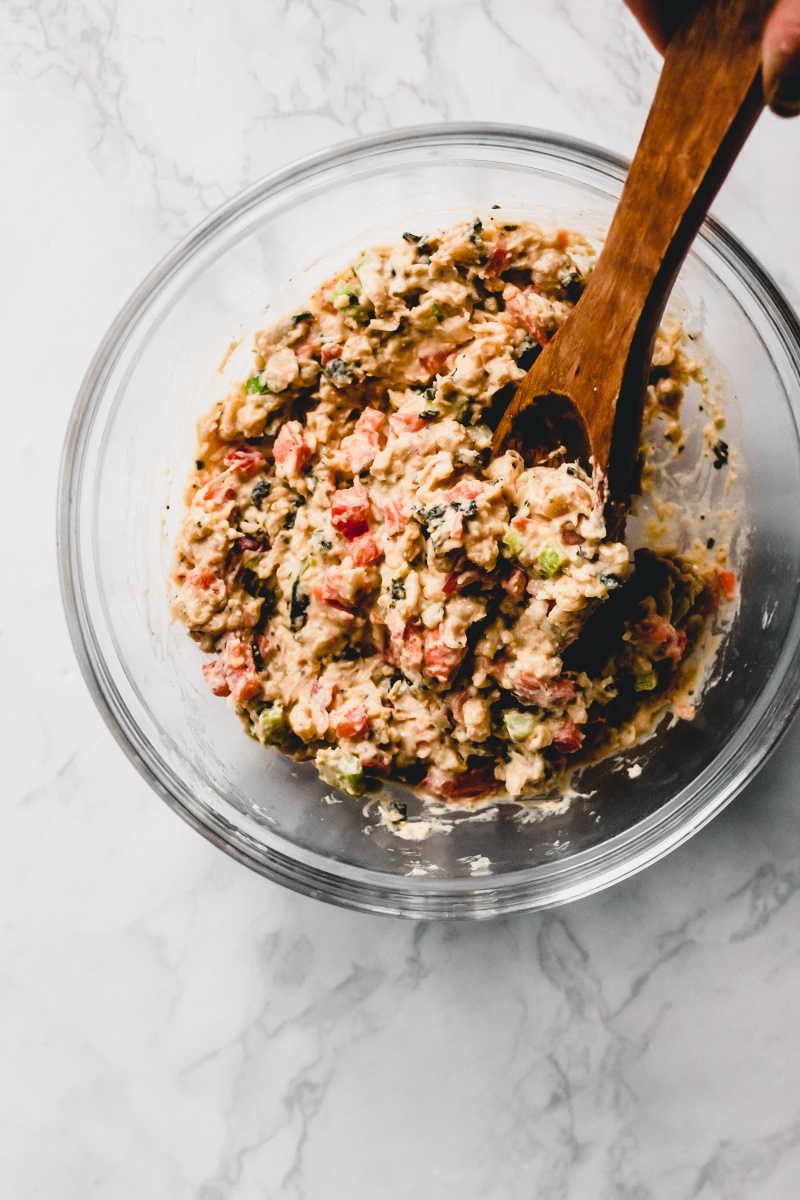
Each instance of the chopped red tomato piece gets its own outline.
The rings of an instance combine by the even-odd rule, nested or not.
[[[337,490],[332,497],[331,510],[331,521],[333,528],[350,541],[368,532],[369,510],[369,500],[366,490],[358,484],[350,488]]]
[[[537,316],[527,303],[527,296],[537,294],[535,287],[529,287],[523,292],[516,294],[509,299],[506,305],[506,310],[514,319],[520,325],[543,347],[547,345],[552,335],[541,324]]]
[[[573,753],[580,749],[584,739],[584,735],[574,722],[566,722],[553,736],[553,745],[558,749],[564,753]]]
[[[465,647],[451,647],[445,642],[443,626],[427,632],[424,642],[424,668],[427,674],[441,682],[446,682],[460,664],[466,651]]]
[[[494,763],[485,766],[474,768],[457,775],[446,773],[435,767],[430,768],[422,784],[423,788],[434,795],[450,800],[476,798],[497,789],[498,784],[494,774]]]
[[[221,607],[225,602],[227,595],[227,588],[224,581],[206,566],[199,566],[192,569],[186,576],[184,584],[196,589],[208,595],[217,607]]]
[[[550,679],[541,679],[522,671],[518,676],[512,689],[519,699],[525,703],[538,705],[542,707],[552,707],[563,708],[575,700],[575,688],[572,681],[561,676]]]
[[[337,685],[317,678],[311,685],[310,690],[310,699],[312,704],[324,711],[329,711],[335,697],[337,690]]]
[[[230,691],[220,659],[216,658],[211,662],[203,664],[202,670],[205,681],[215,696],[225,697],[230,695]]]
[[[223,582],[211,569],[204,565],[194,567],[187,575],[184,582],[201,590],[219,592],[221,587],[223,594],[225,589]]]
[[[664,655],[677,663],[682,657],[685,651],[687,643],[687,636],[685,632],[673,628],[672,631],[665,644],[664,649]]]
[[[527,582],[527,577],[524,571],[519,568],[514,568],[509,575],[505,577],[501,580],[502,586],[509,596],[517,602],[521,600],[525,593]]]
[[[322,602],[343,607],[348,607],[350,601],[348,592],[340,571],[333,567],[325,573],[321,581],[313,587],[313,592],[316,598]]]
[[[216,508],[221,508],[228,503],[236,499],[236,491],[232,488],[224,481],[215,481],[208,485],[202,495],[202,499]]]
[[[226,644],[222,657],[223,668],[226,680],[231,692],[236,700],[241,701],[252,698],[260,689],[260,682],[255,666],[251,645],[232,636]]]
[[[385,418],[385,414],[374,408],[368,407],[361,412],[356,423],[355,430],[361,433],[376,433],[380,430]]]
[[[498,276],[502,271],[506,263],[511,256],[510,252],[500,245],[494,249],[487,262],[483,270],[484,277],[488,278]]]
[[[342,446],[352,472],[357,474],[371,464],[379,448],[379,431],[384,419],[384,414],[372,408],[367,408],[360,414],[353,433],[343,439]]]
[[[233,449],[225,457],[225,464],[234,469],[246,479],[257,471],[262,470],[266,465],[266,458],[259,450],[247,447]]]
[[[388,534],[395,534],[401,532],[405,529],[407,522],[406,517],[399,503],[390,500],[385,503],[383,511],[385,528]]]
[[[727,601],[731,601],[736,597],[736,577],[734,572],[730,570],[717,570],[717,579],[721,590]]]
[[[396,434],[420,432],[428,424],[418,413],[394,413],[390,415],[389,422],[392,429]]]
[[[459,481],[456,485],[445,492],[445,499],[449,504],[460,500],[472,500],[480,496],[483,490],[483,484],[474,479],[466,478]]]
[[[448,595],[454,594],[458,589],[458,583],[460,575],[460,571],[454,570],[448,574],[442,587],[445,594]]]
[[[335,343],[328,343],[321,346],[320,359],[323,366],[327,365],[333,360],[341,357],[343,347]]]
[[[337,720],[336,731],[338,737],[348,739],[355,739],[365,735],[369,727],[369,720],[366,712],[363,707],[356,705],[345,711]]]
[[[382,557],[382,551],[372,535],[368,533],[360,536],[353,540],[350,547],[350,555],[355,566],[366,566]]]
[[[434,344],[419,352],[419,363],[423,370],[431,377],[439,373],[456,349],[454,345]]]
[[[687,642],[686,634],[678,630],[669,622],[663,619],[649,619],[639,623],[637,631],[645,641],[655,644],[661,648],[660,657],[669,658],[676,662],[680,660],[684,652]]]
[[[402,633],[392,634],[383,656],[385,661],[402,668],[406,666],[414,668],[420,666],[423,660],[424,646],[423,637],[419,629],[411,624],[407,624]]]
[[[310,459],[312,453],[311,448],[304,440],[302,426],[298,421],[288,421],[282,427],[274,443],[273,451],[276,467],[276,474],[284,476],[290,476],[297,475]]]

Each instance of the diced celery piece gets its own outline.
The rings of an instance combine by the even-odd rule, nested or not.
[[[344,315],[350,318],[360,325],[368,325],[372,317],[372,310],[367,306],[353,303],[342,309]]]
[[[361,761],[354,754],[343,754],[339,764],[339,771],[344,789],[354,795],[358,794],[363,786],[364,778],[364,770]]]
[[[357,300],[357,296],[352,286],[343,279],[340,279],[335,285],[331,292],[330,299],[333,306],[338,309],[342,309],[346,308]]]
[[[335,751],[334,753],[326,752],[318,757],[317,762],[320,777],[326,782],[345,791],[354,796],[361,794],[364,784],[364,770],[360,759],[352,753]]]
[[[283,708],[279,705],[275,704],[265,708],[259,713],[256,724],[257,735],[261,741],[268,743],[279,739],[285,727]]]
[[[510,528],[502,540],[503,549],[502,552],[505,557],[509,558],[518,556],[522,550],[523,546],[523,542],[518,532]]]
[[[457,421],[461,421],[466,414],[469,404],[469,399],[465,396],[458,396],[448,403],[447,408],[446,415],[450,416]]]
[[[515,710],[509,710],[503,713],[504,724],[509,737],[516,742],[521,742],[526,740],[532,732],[536,723],[536,718],[532,713]]]
[[[487,424],[480,423],[471,428],[470,432],[474,447],[479,450],[486,449],[492,445],[493,435],[491,428]]]
[[[441,308],[437,305],[435,301],[431,300],[419,308],[419,319],[428,326],[431,327],[437,323],[442,319],[443,315]]]
[[[646,692],[654,690],[658,683],[658,677],[656,673],[652,672],[636,677],[634,686],[637,692]]]
[[[261,376],[256,373],[245,382],[244,389],[247,394],[266,394],[270,392],[270,389],[266,382],[262,382]]]
[[[541,574],[548,578],[553,578],[568,564],[569,558],[563,552],[560,546],[553,540],[548,540],[544,545],[538,556],[538,563]]]

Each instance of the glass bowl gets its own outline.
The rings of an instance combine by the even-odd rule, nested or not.
[[[573,804],[533,822],[505,806],[490,819],[460,819],[420,841],[403,841],[362,811],[365,803],[330,795],[310,764],[296,764],[247,740],[234,713],[209,692],[200,673],[201,656],[181,625],[170,623],[165,582],[195,440],[195,422],[226,378],[219,365],[229,345],[242,341],[246,353],[253,330],[289,308],[363,247],[492,210],[593,233],[607,226],[626,175],[626,162],[588,144],[523,128],[467,125],[421,128],[363,140],[302,161],[250,188],[210,217],[150,274],[117,318],[92,362],[75,405],[63,459],[59,520],[61,578],[69,626],[85,678],[104,717],[129,757],[166,802],[208,839],[254,870],[301,892],[354,908],[413,917],[480,917],[566,902],[628,877],[687,839],[733,798],[773,750],[798,701],[798,592],[800,576],[800,328],[777,288],[732,236],[708,220],[683,271],[675,302],[698,326],[721,367],[734,443],[742,457],[736,502],[737,527],[750,530],[738,560],[741,602],[694,722],[663,723],[644,746],[590,769]]]

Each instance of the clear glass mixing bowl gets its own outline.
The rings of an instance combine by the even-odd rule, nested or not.
[[[170,625],[165,583],[199,416],[209,405],[224,350],[265,322],[264,309],[278,316],[362,247],[492,210],[594,232],[608,225],[625,175],[625,162],[584,143],[520,128],[468,125],[425,128],[371,138],[313,157],[259,183],[215,213],[152,272],[115,321],[88,371],[75,407],[63,460],[59,521],[62,584],[69,625],[83,673],[101,711],[129,757],[167,803],[210,840],[253,869],[302,892],[353,908],[418,917],[476,917],[552,905],[585,895],[636,872],[688,838],[734,797],[771,752],[797,704],[800,561],[800,327],[778,290],[743,248],[718,223],[708,221],[682,274],[678,303],[698,326],[727,374],[727,407],[743,463],[736,499],[738,527],[751,532],[738,561],[742,602],[695,721],[661,728],[642,750],[587,772],[584,792],[567,810],[526,824],[504,809],[491,821],[463,821],[422,841],[404,842],[363,815],[359,801],[329,803],[311,765],[297,765],[248,741],[231,709],[210,694],[200,673],[200,655],[180,625]],[[624,767],[636,758],[645,768],[634,779]]]

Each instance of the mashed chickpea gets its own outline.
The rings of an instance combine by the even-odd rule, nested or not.
[[[197,469],[177,547],[175,613],[212,658],[202,669],[214,694],[229,697],[251,735],[296,757],[313,759],[323,779],[357,795],[369,776],[391,775],[451,802],[489,794],[534,795],[572,764],[596,753],[632,722],[640,704],[672,689],[713,601],[709,583],[685,562],[638,555],[635,571],[626,545],[607,537],[602,508],[590,477],[574,462],[527,466],[515,451],[491,459],[491,425],[536,356],[575,305],[593,261],[593,251],[578,235],[476,221],[367,252],[311,298],[308,307],[257,335],[253,373],[201,421]],[[658,373],[673,406],[682,386],[682,355],[664,344],[657,346]],[[596,612],[610,615],[592,635]],[[584,628],[590,652],[579,653]]]

